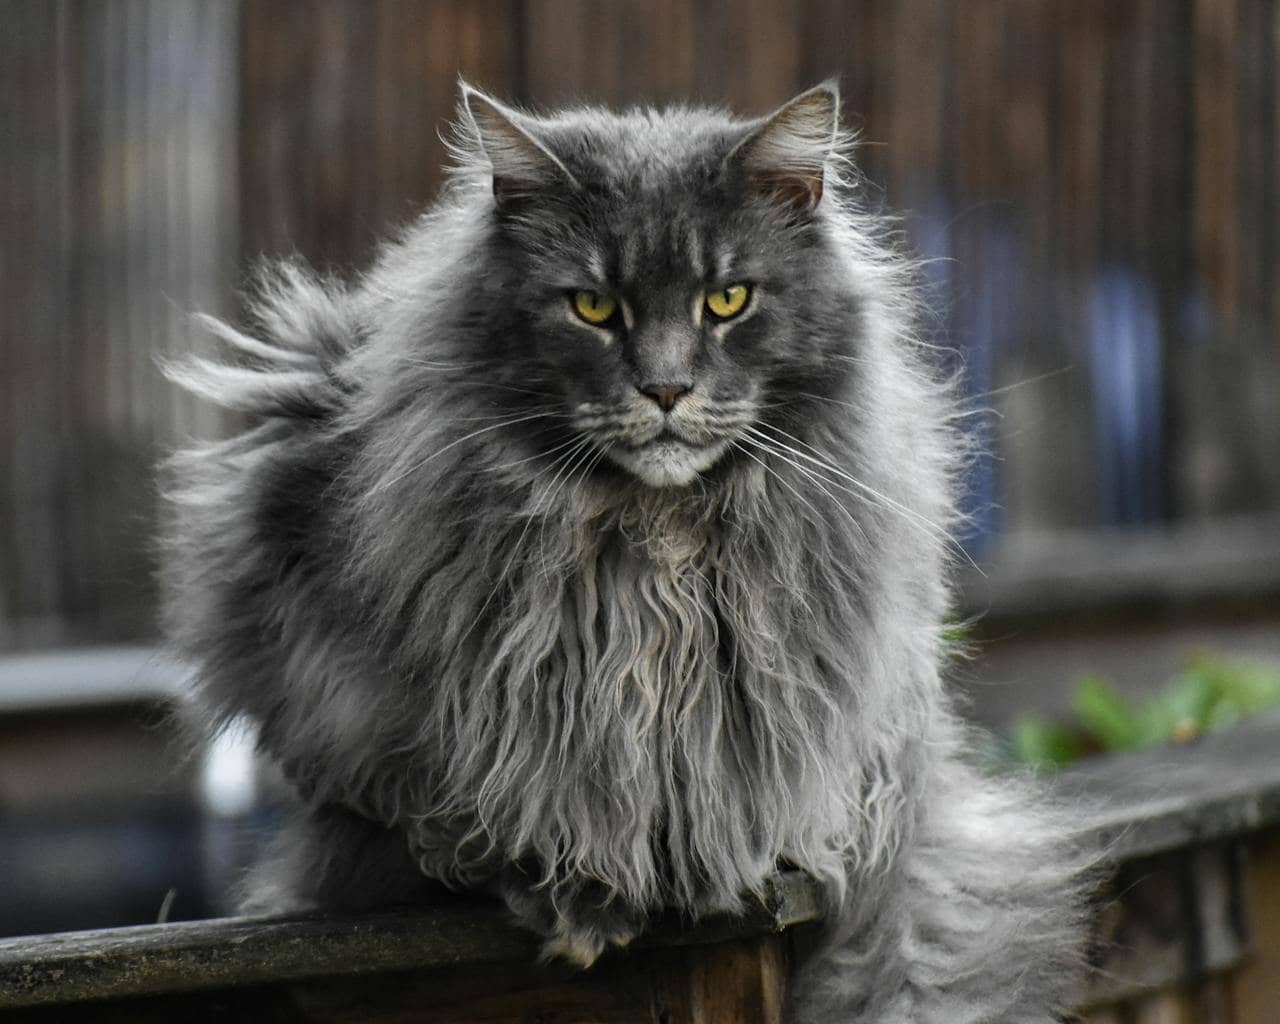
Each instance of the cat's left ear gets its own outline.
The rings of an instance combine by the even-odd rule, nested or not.
[[[836,148],[839,130],[839,95],[835,82],[826,82],[801,93],[767,117],[738,144],[726,159],[726,167],[736,166],[750,187],[793,210],[806,213],[816,208],[822,197],[827,163]]]
[[[531,196],[554,184],[579,187],[573,176],[537,137],[536,120],[511,109],[464,82],[461,86],[462,108],[474,131],[474,136],[492,168],[493,192],[499,207]]]

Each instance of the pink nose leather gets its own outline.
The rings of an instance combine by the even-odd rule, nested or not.
[[[649,386],[642,388],[643,393],[654,399],[665,410],[671,410],[679,396],[686,392],[689,388],[678,386]]]

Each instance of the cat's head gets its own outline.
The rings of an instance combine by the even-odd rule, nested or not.
[[[837,91],[829,84],[806,91],[763,119],[746,121],[708,110],[637,111],[620,114],[585,108],[540,118],[511,109],[464,85],[462,157],[484,189],[491,229],[483,270],[468,287],[467,315],[484,324],[487,362],[512,397],[525,394],[530,410],[553,408],[546,444],[585,440],[612,463],[652,486],[682,486],[753,453],[752,428],[766,410],[804,403],[802,396],[825,395],[845,367],[832,354],[844,350],[858,303],[833,263],[831,233],[823,228],[838,202],[840,143]]]

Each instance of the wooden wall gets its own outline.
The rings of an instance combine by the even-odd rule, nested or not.
[[[153,604],[149,554],[155,505],[152,469],[156,454],[184,435],[217,430],[218,417],[163,384],[156,371],[156,357],[186,351],[194,344],[187,313],[229,311],[239,253],[236,173],[237,13],[234,3],[0,0],[0,319],[0,648],[126,637],[149,631]]]
[[[232,309],[244,265],[291,251],[340,271],[367,259],[378,237],[428,202],[440,182],[441,128],[454,106],[458,73],[510,100],[549,107],[576,98],[620,104],[697,98],[760,113],[811,82],[839,74],[849,115],[861,131],[869,201],[906,209],[938,312],[937,335],[964,352],[972,390],[1003,417],[986,420],[996,454],[975,477],[973,504],[984,540],[1280,508],[1280,130],[1280,8],[1271,0],[979,0],[797,0],[792,4],[722,0],[423,0],[0,0],[0,211],[0,647],[144,634],[150,630],[147,537],[154,508],[147,467],[175,437],[217,429],[217,421],[158,383],[153,356],[193,346],[184,311]]]

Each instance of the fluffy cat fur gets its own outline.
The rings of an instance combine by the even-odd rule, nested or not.
[[[784,861],[824,881],[830,899],[828,937],[801,969],[788,1010],[793,1022],[1050,1022],[1065,1008],[1079,948],[1078,860],[1059,814],[1028,784],[983,777],[966,762],[965,737],[940,680],[955,484],[962,448],[953,401],[918,338],[911,268],[876,217],[861,211],[834,88],[824,84],[758,121],[706,110],[518,112],[464,86],[451,180],[436,204],[351,285],[284,264],[263,276],[248,332],[208,321],[237,358],[174,368],[180,382],[256,423],[235,437],[179,453],[171,463],[166,579],[169,636],[199,668],[199,698],[212,726],[248,715],[299,791],[301,811],[254,877],[247,906],[272,910],[432,899],[442,887],[494,892],[558,954],[588,965],[609,943],[625,944],[657,907],[733,911]],[[702,293],[739,281],[753,288],[745,312],[722,323],[702,303]],[[571,307],[577,290],[617,296],[619,309],[603,328],[581,321]]]

